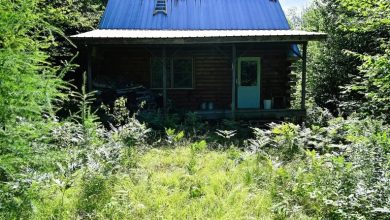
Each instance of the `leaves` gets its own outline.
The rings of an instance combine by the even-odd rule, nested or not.
[[[369,101],[382,87],[385,91],[387,83],[383,81],[381,74],[375,74],[376,70],[371,63],[378,57],[389,58],[385,55],[387,52],[382,45],[387,45],[390,38],[390,26],[388,14],[390,13],[390,3],[386,0],[367,0],[363,1],[353,0],[317,0],[305,13],[303,17],[303,24],[304,30],[315,31],[322,31],[328,33],[328,39],[322,43],[313,43],[309,45],[309,52],[311,59],[308,60],[308,93],[312,95],[316,104],[322,107],[328,108],[334,115],[341,114],[349,115],[355,111],[370,114],[374,114],[381,115],[386,107],[386,97],[381,95],[374,103]],[[366,59],[370,57],[373,58],[370,62]]]
[[[237,131],[235,130],[218,130],[217,128],[216,134],[221,137],[225,139],[230,139],[235,136]]]

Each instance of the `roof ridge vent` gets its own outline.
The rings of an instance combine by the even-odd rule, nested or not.
[[[156,0],[155,8],[154,11],[153,15],[156,15],[158,13],[162,13],[166,15],[167,15],[167,4],[166,0]]]

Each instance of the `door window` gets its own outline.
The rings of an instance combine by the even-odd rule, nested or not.
[[[256,61],[241,61],[241,77],[240,86],[257,86],[258,84],[258,69],[257,71],[258,66],[258,62]]]

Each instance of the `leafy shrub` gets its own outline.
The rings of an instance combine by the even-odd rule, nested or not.
[[[269,145],[271,141],[270,132],[269,130],[265,130],[257,128],[252,128],[255,137],[254,139],[250,139],[248,140],[250,145],[249,146],[250,149],[249,149],[251,153],[260,153],[264,155],[267,154],[265,148]]]
[[[196,171],[197,160],[197,156],[201,153],[207,149],[207,143],[205,140],[201,140],[203,141],[193,143],[190,147],[191,151],[191,153],[190,160],[187,166],[187,171],[188,169],[189,174],[193,175]],[[191,189],[190,195],[195,196],[192,194],[200,195],[200,189],[199,187],[195,187],[193,190],[196,190],[193,192],[191,187]]]
[[[350,217],[357,218],[386,219],[389,213],[388,209],[390,202],[390,178],[389,173],[390,169],[389,164],[389,127],[378,121],[374,121],[369,119],[352,121],[349,125],[346,137],[351,143],[343,154],[347,162],[351,164],[349,171],[348,179],[343,180],[349,185],[344,184],[339,186],[337,190],[339,197],[336,203],[337,210],[336,213],[343,218]]]
[[[0,6],[1,15],[0,20],[0,139],[0,164],[3,177],[0,183],[0,218],[9,219],[30,219],[33,211],[33,200],[39,198],[38,191],[33,190],[36,179],[36,173],[52,169],[53,153],[50,158],[46,153],[48,142],[47,135],[55,124],[55,114],[58,109],[56,105],[68,97],[63,91],[68,91],[68,84],[61,78],[74,66],[66,62],[61,66],[57,66],[51,63],[47,49],[55,44],[53,33],[61,35],[61,31],[45,20],[45,14],[39,6],[40,1],[36,0],[26,1],[16,1],[1,1]]]
[[[319,107],[311,107],[313,108],[309,108],[307,114],[305,122],[309,126],[319,126],[323,127],[328,125],[327,123],[332,119],[334,118],[330,111],[328,109]]]
[[[191,150],[191,152],[195,153],[195,154],[199,152],[201,152],[207,149],[207,142],[204,140],[194,143],[190,146]]]
[[[169,129],[165,129],[167,140],[166,140],[168,144],[176,145],[180,143],[180,141],[182,141],[185,135],[183,131],[176,132],[176,130],[175,129],[167,128]]]
[[[271,182],[273,195],[275,202],[273,208],[276,218],[296,218],[303,213],[307,216],[319,216],[334,219],[345,219],[349,218],[358,219],[364,218],[373,219],[385,219],[388,214],[389,201],[389,186],[390,182],[389,175],[389,126],[380,121],[367,119],[350,118],[346,120],[339,118],[334,118],[327,122],[324,127],[314,125],[310,128],[303,128],[290,124],[272,125],[271,130],[253,129],[255,135],[254,139],[249,140],[249,152],[256,154],[259,167],[255,170],[268,167],[269,177],[258,171],[253,172],[254,176],[246,176],[249,182],[253,179],[263,187],[262,182]]]
[[[192,112],[188,112],[185,116],[183,126],[183,130],[188,131],[186,132],[191,132],[194,136],[203,133],[207,130],[205,123],[203,123],[198,115]]]
[[[146,123],[152,128],[156,130],[164,131],[165,128],[177,128],[180,124],[180,118],[178,114],[168,114],[166,115],[159,111],[155,112],[144,112],[140,111],[138,115],[138,118],[142,121]]]
[[[287,158],[291,159],[296,154],[301,153],[302,147],[298,144],[299,132],[300,127],[296,125],[289,123],[284,123],[280,125],[275,124],[271,125],[271,134],[273,135],[273,139],[274,147],[277,147],[281,154],[282,155],[287,159]]]
[[[98,174],[91,177],[82,181],[81,189],[81,193],[77,202],[77,208],[78,212],[77,215],[82,218],[96,218],[96,214],[97,210],[102,209],[110,199],[111,195],[110,189],[110,181],[105,177]]]

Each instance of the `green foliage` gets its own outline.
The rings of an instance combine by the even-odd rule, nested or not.
[[[267,152],[273,151],[277,151],[279,156],[280,156],[285,160],[289,160],[294,159],[296,155],[301,155],[304,148],[304,146],[301,142],[301,135],[303,135],[303,130],[301,130],[299,126],[291,123],[284,123],[282,124],[270,124],[270,130],[268,131],[257,128],[252,128],[254,133],[255,137],[254,139],[249,139],[249,147],[251,152],[254,153],[259,152],[263,156],[268,154]]]
[[[274,135],[273,141],[277,144],[275,145],[281,147],[282,155],[284,155],[288,157],[292,157],[300,151],[301,149],[297,142],[298,142],[299,126],[292,124],[288,123],[284,123],[280,125],[275,125],[271,126],[271,134]]]
[[[370,32],[383,29],[386,30],[390,25],[390,20],[387,13],[390,13],[390,3],[385,0],[375,0],[377,1],[369,0],[362,1],[350,0],[344,0],[338,2],[341,8],[345,14],[341,17],[337,18],[340,20],[340,27],[346,30],[356,32]]]
[[[308,92],[319,106],[329,108],[333,114],[342,113],[349,114],[356,111],[371,113],[379,109],[379,115],[385,109],[384,104],[379,101],[374,101],[369,97],[377,95],[383,99],[386,94],[382,92],[377,93],[377,90],[386,90],[386,83],[385,76],[388,74],[386,49],[381,46],[388,43],[389,39],[390,28],[388,16],[390,8],[388,1],[384,0],[377,1],[371,0],[366,1],[348,0],[318,0],[306,11],[303,17],[303,29],[311,31],[320,31],[328,33],[328,39],[322,43],[313,43],[309,45],[309,53],[311,58],[308,63]],[[363,108],[360,106],[368,100],[373,101]],[[371,64],[373,60],[378,60],[377,65]],[[359,56],[351,55],[351,51]],[[366,58],[361,59],[360,55]]]
[[[146,124],[142,123],[136,119],[136,113],[130,116],[130,112],[126,106],[127,100],[122,97],[114,101],[114,105],[112,111],[109,106],[102,106],[105,111],[106,115],[112,118],[114,125],[110,124],[112,130],[112,134],[117,138],[123,141],[128,146],[142,145],[146,143],[148,135],[151,131],[151,129],[147,128]]]
[[[271,132],[254,129],[256,138],[250,141],[250,152],[258,153],[257,160],[261,167],[269,167],[269,176],[255,171],[254,176],[247,176],[249,182],[251,178],[262,181],[275,181],[272,190],[275,201],[273,208],[276,218],[296,218],[303,213],[308,216],[315,216],[333,219],[344,219],[348,218],[359,219],[363,218],[372,219],[385,219],[388,213],[389,197],[389,143],[389,127],[382,122],[369,119],[360,120],[356,118],[345,120],[341,118],[336,118],[329,121],[327,126],[322,127],[316,126],[300,129],[293,125],[288,124],[276,125]],[[300,153],[306,149],[306,153],[297,158],[291,160],[295,153],[291,150],[291,146],[297,146]],[[282,166],[280,162],[277,162],[280,157],[288,163]],[[278,147],[277,152],[269,146]]]
[[[63,34],[55,34],[55,38],[53,39],[55,43],[48,51],[51,56],[51,60],[56,63],[59,63],[72,57],[75,53],[73,43],[63,39],[61,35],[69,36],[83,32],[90,31],[96,28],[103,11],[105,2],[104,0],[65,0],[67,1],[59,0],[39,0],[39,10],[43,15],[44,20],[54,26],[62,30]]]
[[[201,120],[199,116],[192,112],[188,112],[185,116],[185,117],[183,125],[183,129],[188,130],[186,131],[190,132],[195,135],[199,134],[205,130],[205,125]]]
[[[207,149],[207,142],[204,140],[202,140],[202,141],[194,143],[191,146],[191,151],[194,153],[201,152]]]
[[[113,131],[96,131],[103,134],[91,139],[88,147],[84,141],[82,122],[77,126],[64,123],[65,128],[71,128],[72,135],[56,130],[53,137],[61,137],[54,143],[67,151],[67,156],[51,168],[56,172],[47,172],[49,181],[36,181],[40,198],[28,197],[37,204],[33,217],[38,218],[90,218],[105,219],[109,218],[140,219],[149,219],[158,216],[165,218],[185,217],[190,218],[229,218],[233,216],[249,218],[265,217],[271,219],[284,219],[321,218],[338,219],[353,218],[386,219],[389,196],[389,168],[390,130],[388,126],[379,121],[368,119],[363,120],[335,118],[327,122],[327,126],[314,125],[310,128],[304,128],[291,124],[272,125],[272,130],[262,130],[254,127],[255,138],[249,141],[248,152],[244,152],[233,147],[223,151],[207,150],[207,142],[203,140],[186,146],[180,145],[175,148],[159,149],[149,149],[142,155],[134,154],[127,158],[125,142],[110,135]],[[178,133],[172,129],[167,129],[167,133],[175,137]],[[129,167],[127,161],[133,161],[133,165]],[[62,141],[66,137],[73,137],[68,140]]]
[[[76,204],[77,210],[77,215],[83,218],[96,218],[96,210],[102,209],[111,196],[109,188],[110,181],[105,177],[100,175],[96,175],[90,178],[85,179],[81,183],[81,193],[78,200]]]
[[[166,134],[167,138],[167,143],[169,144],[176,145],[180,143],[180,142],[184,137],[185,136],[184,131],[175,132],[177,131],[175,129],[167,128],[169,129],[165,129]]]
[[[349,102],[349,106],[355,107],[359,105],[357,112],[367,115],[371,115],[377,117],[381,117],[390,122],[389,114],[390,108],[389,102],[390,104],[390,47],[388,46],[390,42],[387,42],[387,44],[383,45],[384,49],[384,54],[379,54],[371,56],[369,55],[352,54],[362,60],[363,63],[358,68],[362,76],[354,78],[351,84],[345,86],[345,92],[348,94],[353,93],[357,93],[361,95],[362,99],[355,102]]]
[[[222,219],[259,218],[272,219],[272,214],[268,207],[271,201],[270,195],[264,189],[256,189],[256,185],[245,185],[242,178],[245,170],[250,168],[251,162],[238,166],[228,156],[226,152],[201,152],[197,158],[197,163],[195,171],[191,176],[184,171],[190,159],[191,151],[189,147],[184,148],[180,147],[175,149],[153,149],[143,156],[135,175],[121,175],[112,186],[113,195],[104,209],[100,209],[97,214],[100,218],[145,219],[152,219],[158,217],[165,219],[195,218],[204,219]]]
[[[59,41],[58,36],[93,27],[102,7],[98,0],[69,1],[17,0],[0,0],[0,135],[0,219],[11,219],[232,219],[388,219],[390,203],[390,127],[384,122],[365,115],[383,116],[388,121],[389,86],[388,9],[388,1],[325,0],[308,10],[302,25],[306,29],[327,31],[331,37],[323,44],[311,45],[310,50],[316,54],[308,66],[314,79],[310,83],[311,93],[320,106],[341,107],[343,111],[359,106],[359,117],[333,118],[328,110],[313,107],[309,112],[307,124],[300,126],[291,123],[271,124],[269,131],[253,127],[254,138],[240,142],[236,139],[240,131],[238,122],[225,120],[220,131],[208,133],[206,125],[193,113],[188,113],[180,125],[178,115],[164,118],[162,114],[150,116],[152,126],[166,131],[166,139],[162,142],[151,143],[150,136],[151,130],[126,109],[126,99],[119,98],[112,107],[105,107],[106,113],[113,121],[107,129],[91,107],[95,93],[86,91],[85,80],[80,92],[69,92],[68,84],[62,80],[64,74],[75,67],[70,62],[60,66],[53,65],[57,55],[68,56],[69,49],[65,39]],[[66,118],[57,119],[56,114],[65,99],[73,99],[79,109]],[[217,143],[213,135],[223,139],[224,146],[212,148]],[[168,148],[154,149],[149,146],[168,145]]]
[[[309,125],[312,126],[312,125],[324,127],[328,125],[328,122],[334,118],[330,111],[327,109],[313,106],[309,109],[308,110],[305,122]]]
[[[0,114],[1,128],[6,129],[14,124],[18,119],[35,120],[40,120],[42,114],[52,114],[55,109],[53,109],[53,102],[64,96],[59,90],[64,88],[65,84],[58,75],[62,76],[63,74],[58,67],[53,67],[47,63],[48,55],[43,50],[53,45],[52,41],[53,37],[52,33],[59,30],[42,19],[42,14],[38,11],[37,0],[27,2],[23,1],[1,2],[0,7],[1,14],[0,19],[1,32],[0,43]]]
[[[52,65],[48,62],[49,56],[45,50],[53,45],[53,33],[62,34],[62,32],[44,20],[45,15],[40,10],[38,0],[26,1],[13,1],[1,0],[0,5],[0,136],[0,165],[7,178],[0,182],[0,216],[7,219],[29,218],[33,208],[31,200],[37,196],[36,192],[32,190],[35,172],[53,168],[52,160],[59,157],[54,153],[48,157],[45,151],[47,147],[47,135],[55,123],[55,114],[58,109],[56,106],[67,96],[60,91],[67,91],[67,85],[62,79],[63,75],[73,66],[68,63],[61,67]],[[23,213],[16,210],[24,210]]]
[[[140,112],[138,115],[140,120],[146,123],[152,128],[156,130],[160,130],[164,131],[165,128],[176,128],[181,129],[180,119],[178,114],[170,114],[166,115],[161,112],[157,111],[159,112]]]
[[[255,138],[253,139],[249,139],[250,148],[250,152],[253,153],[259,153],[263,155],[267,155],[265,147],[266,148],[271,143],[270,132],[270,131],[263,130],[258,128],[252,128]]]
[[[346,15],[339,18],[340,22],[340,29],[359,35],[369,35],[373,38],[370,43],[371,48],[361,51],[346,49],[346,54],[359,60],[360,64],[355,67],[359,73],[344,87],[344,92],[349,96],[357,93],[360,99],[345,102],[347,106],[366,116],[371,115],[377,117],[382,117],[389,121],[388,114],[390,108],[389,104],[389,93],[390,63],[389,59],[390,55],[390,20],[388,16],[390,12],[390,4],[387,0],[371,1],[364,1],[364,2],[349,0],[341,1],[341,5]]]

